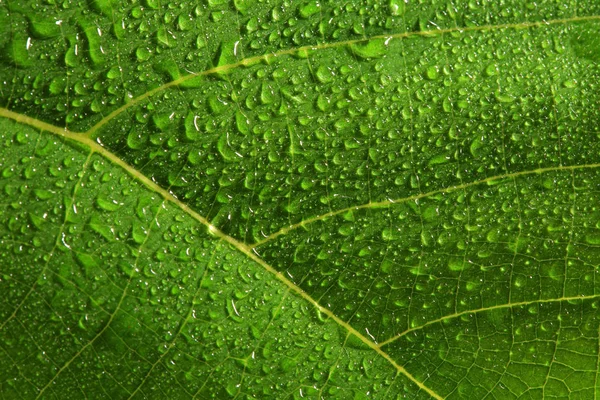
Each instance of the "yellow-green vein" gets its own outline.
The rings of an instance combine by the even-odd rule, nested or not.
[[[403,374],[421,389],[425,391],[433,398],[441,400],[441,396],[436,393],[398,364],[374,342],[369,339],[350,325],[341,319],[330,310],[322,306],[307,293],[266,262],[249,246],[224,233],[206,219],[177,198],[170,192],[163,188],[93,140],[86,135],[60,128],[27,116],[9,110],[4,108],[0,108],[0,117],[5,117],[41,130],[48,131],[66,139],[89,147],[90,151],[98,154],[122,168],[131,176],[153,191],[161,195],[165,200],[174,204],[197,221],[206,226],[212,235],[223,240],[260,265],[297,294],[311,304],[320,312],[333,320],[360,340],[395,367],[397,371]],[[60,371],[67,367],[65,365]]]
[[[466,310],[441,317],[427,322],[421,325],[410,328],[378,344],[379,347],[383,347],[391,343],[412,332],[426,328],[428,326],[439,323],[465,315],[474,314],[494,310],[509,308],[519,307],[536,304],[562,302],[590,300],[600,298],[600,294],[595,295],[564,297],[559,298],[532,300],[512,303],[502,304],[474,309]]]
[[[248,246],[253,249],[263,245],[295,229],[350,211],[372,208],[379,208],[421,199],[429,197],[434,195],[448,193],[474,186],[501,180],[528,175],[540,174],[555,171],[571,171],[579,169],[588,169],[600,167],[600,163],[565,166],[548,167],[503,174],[489,177],[480,180],[435,190],[428,192],[402,198],[362,204],[363,205],[352,206],[322,214],[285,227],[267,236],[261,240]]]
[[[282,50],[277,52],[245,58],[235,63],[218,66],[199,72],[188,74],[153,89],[130,100],[104,117],[86,132],[86,136],[93,137],[100,128],[129,108],[152,96],[157,93],[180,84],[197,77],[221,73],[243,66],[249,66],[268,59],[280,56],[345,46],[367,42],[371,40],[384,39],[400,39],[417,36],[430,36],[447,33],[458,32],[465,32],[486,31],[498,29],[525,28],[585,21],[600,20],[600,16],[589,16],[575,17],[543,21],[462,27],[458,27],[425,31],[415,31],[385,35],[377,35],[370,37],[330,43],[317,44]]]

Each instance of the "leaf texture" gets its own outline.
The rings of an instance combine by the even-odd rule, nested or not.
[[[600,5],[593,1],[308,1],[209,0],[205,1],[0,1],[0,192],[0,393],[7,399],[149,398],[192,399],[252,398],[427,399],[596,398],[600,393],[600,283],[596,283],[600,262],[600,123],[599,62]]]

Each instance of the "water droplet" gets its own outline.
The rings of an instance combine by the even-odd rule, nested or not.
[[[516,99],[510,95],[501,93],[501,92],[497,90],[495,93],[495,96],[497,100],[501,103],[511,103]]]
[[[514,279],[514,286],[518,288],[525,286],[526,282],[526,278],[520,275]]]
[[[96,203],[99,208],[103,210],[110,211],[115,211],[122,205],[113,200],[111,201],[99,196],[96,200]]]
[[[233,320],[237,322],[242,322],[243,320],[237,307],[233,299],[227,299],[225,303],[228,316]]]
[[[226,65],[233,64],[237,62],[237,54],[238,46],[240,42],[238,41],[225,41],[220,44],[219,49],[217,53],[217,59],[216,66],[221,67]]]
[[[162,45],[167,47],[171,47],[175,46],[176,39],[175,36],[162,25],[161,24],[156,33],[156,38],[158,42],[159,45]]]
[[[489,77],[493,76],[498,75],[498,69],[496,65],[495,64],[491,64],[487,66],[485,70],[485,75]]]
[[[177,22],[177,26],[179,30],[183,31],[187,31],[193,29],[195,24],[193,18],[189,15],[183,13],[178,16]]]
[[[151,50],[146,47],[142,46],[137,48],[135,53],[138,61],[144,61],[148,60],[151,56]]]
[[[18,37],[14,37],[8,44],[5,48],[3,52],[8,61],[15,66],[24,68],[32,65],[32,60],[30,59],[29,50],[31,46],[31,39],[27,38]]]
[[[252,17],[247,23],[246,26],[246,30],[250,33],[251,33],[259,29],[260,26],[257,18],[256,17]]]
[[[364,59],[375,58],[380,58],[387,52],[386,39],[374,39],[369,41],[365,44],[352,44],[350,47],[353,53],[357,56]]]
[[[600,233],[596,233],[598,234],[589,234],[585,236],[585,240],[588,244],[595,245],[600,245]]]
[[[431,158],[428,163],[429,166],[432,166],[446,163],[450,161],[450,157],[444,154],[440,154]]]
[[[88,268],[93,268],[98,266],[98,264],[93,256],[89,254],[83,253],[75,253],[76,258],[79,263],[84,267],[87,269]]]
[[[118,9],[118,0],[92,0],[91,5],[94,10],[103,14],[106,16],[110,17],[113,15],[113,11]]]
[[[449,269],[452,271],[462,271],[466,268],[466,263],[461,259],[451,259],[448,264]]]
[[[143,134],[138,130],[140,129],[132,128],[129,132],[127,138],[127,146],[131,149],[136,150],[142,148],[147,141],[147,136]]]
[[[315,0],[310,0],[306,5],[302,6],[299,10],[300,16],[305,19],[315,14],[320,12],[321,7],[319,2]]]
[[[34,189],[34,193],[38,199],[42,200],[46,200],[51,198],[56,195],[52,192],[44,189]]]
[[[91,218],[88,224],[93,231],[99,234],[107,240],[107,241],[112,242],[116,240],[115,236],[115,232],[111,226],[107,225],[105,221],[100,219],[100,217],[94,214]]]
[[[81,53],[80,45],[72,38],[69,38],[70,45],[64,57],[64,61],[66,65],[70,67],[74,67],[78,65],[79,59],[78,57]]]
[[[152,9],[158,9],[160,5],[160,0],[144,0],[143,3],[143,4]]]
[[[117,66],[112,66],[107,73],[107,78],[112,80],[115,79],[119,78],[121,75],[121,68]]]
[[[315,74],[320,83],[326,83],[331,82],[335,74],[333,70],[329,67],[324,65],[320,65],[317,69],[316,74]]]
[[[220,99],[218,96],[214,95],[209,95],[208,98],[208,104],[209,108],[213,114],[219,114],[223,113],[228,107],[229,105],[230,104],[225,101]]]
[[[260,99],[263,105],[264,104],[269,104],[273,103],[276,99],[277,97],[275,93],[275,91],[271,85],[265,82],[263,82],[261,88],[261,92]]]
[[[325,96],[323,94],[319,94],[318,98],[317,99],[317,106],[321,111],[325,112],[329,109],[331,104],[329,99]]]
[[[432,80],[436,80],[439,76],[439,68],[436,66],[429,66],[426,71],[426,75],[427,79]]]
[[[236,125],[239,132],[246,135],[250,132],[250,122],[247,116],[242,113],[241,111],[237,110],[235,115]]]
[[[37,15],[35,16],[28,16],[28,20],[30,25],[30,30],[32,35],[37,38],[44,39],[55,37],[60,35],[60,25],[55,22],[57,21],[50,19],[45,19]]]
[[[191,112],[189,112],[186,117],[184,122],[185,130],[185,135],[188,140],[195,141],[199,140],[201,136],[200,133],[199,120],[199,116],[198,116]]]
[[[393,16],[400,16],[404,15],[405,11],[405,0],[390,0],[388,6],[389,6],[390,14]]]
[[[231,147],[229,141],[229,133],[224,133],[220,135],[217,144],[217,149],[225,161],[236,161],[242,158],[240,154],[236,153]]]
[[[132,232],[131,236],[136,243],[138,244],[142,244],[146,239],[148,233],[146,229],[139,223],[138,222],[134,222],[132,226]]]
[[[87,41],[88,53],[90,59],[95,67],[102,65],[105,61],[104,51],[102,47],[101,40],[101,32],[100,28],[96,24],[80,18],[78,21],[79,26],[84,32]]]

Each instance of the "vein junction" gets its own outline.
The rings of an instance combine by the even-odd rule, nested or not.
[[[281,229],[258,242],[250,245],[243,243],[224,233],[206,219],[177,198],[169,191],[160,186],[94,140],[98,131],[110,121],[129,108],[158,93],[196,77],[218,73],[266,60],[280,55],[293,54],[366,42],[375,39],[398,39],[414,36],[426,36],[454,32],[484,31],[496,29],[523,28],[590,20],[600,20],[600,16],[587,16],[545,21],[446,29],[375,36],[368,38],[316,45],[284,50],[276,53],[251,57],[238,62],[187,75],[142,94],[109,114],[84,133],[70,131],[4,108],[0,108],[0,116],[52,133],[69,141],[79,143],[124,169],[130,175],[153,191],[160,194],[164,199],[176,205],[197,221],[206,226],[212,235],[228,243],[274,275],[284,284],[352,334],[393,365],[401,373],[432,397],[438,399],[443,398],[394,361],[382,348],[412,331],[466,314],[501,308],[522,306],[527,304],[562,301],[569,301],[598,298],[600,295],[580,297],[551,299],[500,305],[460,312],[427,322],[420,326],[411,328],[379,344],[368,338],[329,310],[323,307],[306,292],[259,257],[256,248],[294,229],[352,210],[382,207],[416,200],[437,194],[447,193],[473,186],[488,183],[497,180],[561,170],[573,170],[600,167],[600,164],[549,167],[500,175],[476,181],[399,199],[374,202],[334,211],[308,219]]]
[[[473,310],[467,310],[442,317],[408,329],[391,338],[379,343],[368,338],[332,312],[321,305],[302,289],[258,256],[255,248],[288,233],[292,230],[352,210],[390,206],[409,201],[413,201],[440,193],[447,193],[473,186],[488,183],[499,180],[521,176],[563,170],[572,170],[600,167],[600,163],[569,166],[562,166],[542,168],[494,176],[478,181],[458,185],[404,198],[360,205],[334,211],[293,224],[270,235],[261,241],[251,245],[243,243],[224,233],[206,219],[176,197],[169,191],[160,186],[85,134],[67,130],[4,108],[0,108],[0,116],[34,127],[42,131],[50,132],[69,141],[79,143],[89,148],[91,152],[99,154],[113,163],[120,166],[130,175],[153,191],[160,194],[164,199],[176,205],[197,221],[206,226],[212,235],[228,243],[264,268],[301,297],[306,300],[322,313],[332,319],[388,361],[401,373],[434,398],[441,399],[439,395],[425,385],[393,360],[382,348],[411,332],[422,329],[428,326],[468,314],[477,313],[496,309],[516,307],[534,304],[554,302],[600,299],[600,295],[569,297],[502,304]]]
[[[194,219],[207,227],[209,232],[214,236],[228,243],[264,268],[301,297],[307,301],[323,314],[329,317],[393,365],[397,371],[405,376],[420,388],[436,399],[443,398],[397,363],[373,341],[369,339],[346,322],[341,319],[328,309],[322,306],[307,293],[262,259],[255,251],[247,245],[224,233],[206,219],[177,198],[169,191],[163,188],[118,157],[85,134],[70,131],[65,128],[60,128],[36,119],[9,110],[5,108],[0,108],[0,117],[8,118],[44,131],[50,132],[71,142],[82,144],[89,148],[91,152],[99,154],[122,168],[135,179],[162,196],[165,200],[175,204]]]

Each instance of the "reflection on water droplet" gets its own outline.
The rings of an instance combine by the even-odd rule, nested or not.
[[[383,56],[387,52],[386,39],[374,39],[369,41],[365,44],[362,43],[358,44],[352,44],[350,47],[353,53],[357,56],[364,59],[379,58]]]
[[[426,75],[427,79],[432,80],[436,80],[439,76],[439,68],[436,66],[429,66],[426,71]]]
[[[120,208],[121,204],[120,204],[113,200],[108,200],[100,196],[96,199],[96,203],[99,208],[103,210],[110,211],[114,211]]]
[[[321,7],[319,2],[316,0],[311,0],[306,4],[299,9],[299,13],[302,18],[307,18],[315,14],[320,12]]]
[[[600,233],[596,233],[592,234],[589,234],[585,236],[585,240],[588,244],[595,245],[600,245]]]

